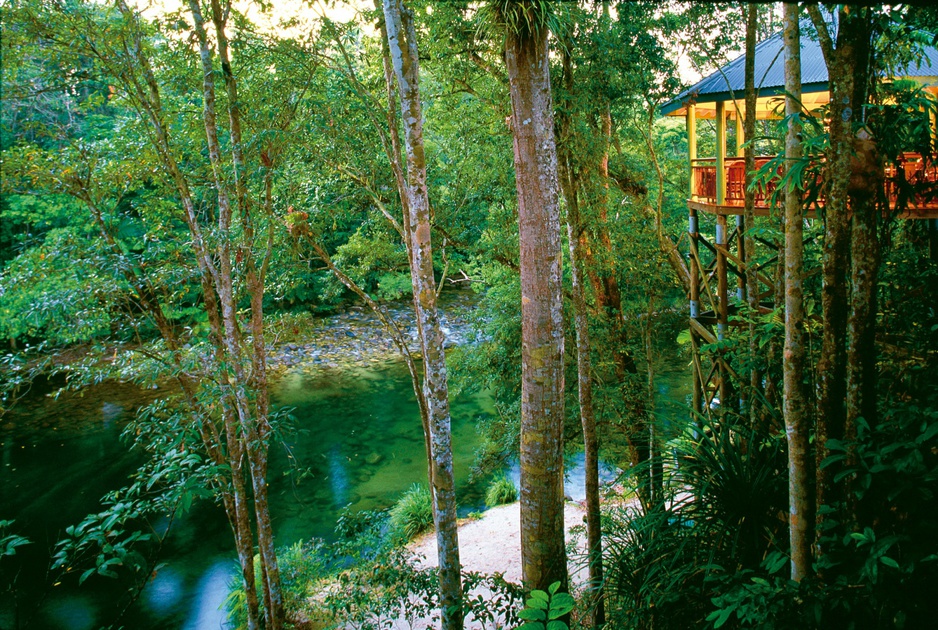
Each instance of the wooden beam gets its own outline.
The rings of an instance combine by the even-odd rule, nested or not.
[[[690,325],[691,329],[708,344],[712,344],[717,342],[716,337],[695,319],[690,319]]]
[[[694,162],[697,158],[696,110],[696,106],[692,104],[687,106],[686,119],[686,126],[688,141],[688,154],[689,158],[688,162],[689,184],[688,198],[692,198],[695,196],[694,167],[693,169]]]

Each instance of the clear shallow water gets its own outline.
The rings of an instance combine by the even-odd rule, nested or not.
[[[0,584],[18,572],[22,601],[20,623],[32,615],[30,628],[84,630],[112,623],[118,609],[128,603],[129,584],[92,576],[80,589],[75,575],[52,587],[53,577],[45,574],[50,551],[66,526],[79,522],[88,513],[97,510],[99,497],[123,485],[141,459],[119,442],[120,431],[136,407],[161,394],[115,383],[89,389],[83,396],[67,395],[56,401],[39,396],[25,402],[17,415],[0,429],[0,520],[16,519],[15,530],[35,542],[18,550],[16,557],[0,560]],[[329,538],[340,510],[387,508],[410,484],[427,480],[421,424],[405,366],[394,363],[375,368],[292,370],[271,387],[274,403],[294,409],[295,427],[283,444],[272,448],[270,480],[271,511],[279,546],[315,536]],[[151,581],[119,621],[125,628],[207,630],[224,628],[223,604],[235,565],[233,545],[223,510],[205,502],[174,521]],[[461,515],[482,508],[482,486],[468,483],[468,474],[479,440],[474,420],[491,411],[490,400],[483,394],[452,401],[454,461]],[[656,412],[664,418],[686,419],[689,382],[686,361],[671,356],[658,366]],[[582,456],[568,458],[567,492],[575,499],[582,498]],[[0,590],[0,629],[15,628],[14,596]],[[165,518],[151,525],[162,533],[169,523]],[[606,469],[607,480],[616,472]]]
[[[120,385],[108,385],[55,401],[43,397],[30,402],[0,431],[0,519],[16,519],[15,530],[35,542],[0,564],[4,580],[18,572],[22,592],[20,623],[33,614],[29,628],[85,630],[113,622],[116,605],[126,603],[129,585],[94,576],[79,588],[74,576],[53,587],[45,573],[51,548],[65,528],[97,509],[100,496],[122,485],[141,459],[119,442],[120,430],[136,406],[155,394]],[[394,363],[377,368],[289,372],[272,387],[272,398],[277,406],[292,407],[296,426],[283,445],[271,447],[270,495],[273,524],[279,546],[315,536],[329,538],[339,511],[386,508],[411,484],[427,480],[421,423],[405,366]],[[150,629],[163,628],[211,629],[224,627],[223,603],[235,563],[230,531],[221,508],[203,502],[173,523],[157,568],[148,585],[119,622],[128,628]],[[489,411],[489,400],[482,394],[452,401],[453,443],[458,495],[464,512],[480,507],[479,490],[468,483],[469,470],[479,438],[473,420]],[[0,628],[15,628],[13,595],[0,592]],[[160,532],[168,525],[165,521],[152,524]]]

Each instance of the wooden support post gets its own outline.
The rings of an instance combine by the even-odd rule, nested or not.
[[[717,338],[720,342],[725,339],[728,326],[728,296],[727,263],[723,250],[727,245],[727,215],[718,213],[717,218],[715,243],[717,251],[716,260],[717,287]],[[724,360],[721,355],[720,360],[720,396],[721,406],[729,405],[730,393],[729,374],[723,364]]]
[[[690,317],[695,319],[699,316],[700,300],[699,290],[700,292],[699,277],[702,272],[698,264],[699,257],[698,244],[699,233],[698,214],[696,209],[690,209],[689,214],[688,234],[689,236],[689,246],[691,250],[691,255],[689,263],[690,267]]]
[[[726,146],[726,119],[725,102],[720,101],[716,103],[716,184],[717,205],[724,205],[726,196],[726,177],[725,168]]]
[[[687,107],[686,119],[688,142],[689,168],[689,199],[694,199],[696,195],[696,187],[694,179],[694,162],[697,158],[696,114],[696,106],[690,103]]]
[[[691,330],[692,362],[693,383],[692,396],[692,415],[691,420],[694,425],[700,425],[700,420],[697,415],[703,413],[702,404],[705,399],[704,392],[705,383],[702,380],[701,375],[699,342],[695,333]]]
[[[717,249],[716,260],[717,288],[718,298],[717,303],[718,311],[717,315],[718,327],[718,340],[724,339],[728,321],[728,292],[727,263],[726,256],[720,249],[727,247],[727,215],[718,213],[717,217],[715,245]]]
[[[692,324],[699,317],[700,305],[700,275],[702,271],[698,265],[699,255],[698,249],[699,227],[697,210],[690,208],[688,225],[689,245],[691,252],[689,263],[690,279],[690,308],[689,316]],[[702,413],[703,389],[705,385],[701,377],[699,342],[691,324],[690,331],[694,367],[693,370],[692,413],[691,421],[695,424],[699,423],[698,414]],[[689,104],[687,108],[686,119],[688,142],[689,166],[689,199],[695,198],[696,187],[694,179],[694,162],[697,158],[696,109],[695,104]]]
[[[743,117],[741,114],[739,109],[736,109],[735,126],[736,135],[735,148],[735,155],[738,157],[744,157],[744,150],[743,146],[745,141],[743,126]]]
[[[737,280],[737,299],[741,302],[745,302],[746,298],[746,282],[745,267],[748,266],[744,235],[746,228],[744,217],[743,215],[736,215],[736,235],[737,255],[741,264],[739,266],[739,272]]]
[[[703,389],[705,384],[701,379],[699,367],[700,359],[699,345],[693,325],[699,316],[700,312],[700,277],[703,272],[699,265],[698,238],[699,240],[698,214],[696,209],[690,209],[688,226],[689,246],[691,253],[690,260],[688,261],[690,274],[690,298],[689,321],[692,344],[693,361],[697,368],[693,369],[692,412],[691,420],[696,424],[700,420],[696,416],[702,412]]]

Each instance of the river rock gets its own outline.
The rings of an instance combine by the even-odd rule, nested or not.
[[[365,462],[370,465],[375,465],[383,460],[383,456],[376,452],[372,452],[365,457]]]

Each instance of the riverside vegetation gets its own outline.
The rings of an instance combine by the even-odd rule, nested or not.
[[[131,383],[153,393],[124,431],[139,466],[122,487],[110,488],[96,511],[65,529],[49,554],[48,587],[92,588],[114,578],[131,586],[111,616],[92,623],[117,625],[161,568],[147,559],[165,542],[163,526],[207,503],[220,508],[237,568],[227,605],[237,628],[375,627],[432,620],[441,627],[654,628],[722,627],[913,628],[928,626],[938,575],[934,498],[938,485],[938,264],[938,238],[929,222],[896,219],[918,199],[935,199],[934,181],[905,181],[902,156],[914,150],[926,171],[936,165],[935,93],[909,81],[884,81],[892,69],[917,62],[938,29],[935,9],[909,6],[711,3],[382,0],[296,9],[269,3],[193,0],[157,9],[125,2],[14,0],[3,4],[0,226],[1,427],[13,436],[16,409],[43,385],[80,393],[101,382]],[[657,414],[659,349],[684,340],[690,284],[686,222],[689,136],[685,125],[657,116],[661,104],[681,90],[678,54],[705,73],[784,26],[787,104],[777,123],[755,119],[755,71],[746,71],[750,112],[738,144],[776,156],[757,172],[749,159],[747,195],[774,190],[772,213],[748,223],[746,235],[772,250],[757,266],[773,285],[774,309],[764,313],[755,281],[741,287],[728,334],[696,352],[717,353],[735,366],[735,389],[705,409]],[[290,414],[270,402],[279,374],[388,355],[399,355],[413,390],[425,480],[390,511],[345,512],[331,537],[280,547],[269,503],[271,454],[289,438]],[[518,462],[523,586],[460,571],[451,399],[483,392],[492,397],[493,413],[480,421],[479,477]],[[30,541],[17,514],[0,514],[0,626],[30,627],[44,598],[20,599],[18,580]],[[568,559],[563,530],[564,452],[582,446],[585,452],[586,554]],[[800,41],[816,38],[829,72],[830,103],[810,112],[798,100]],[[457,287],[472,290],[471,333],[451,349],[439,303]],[[418,569],[401,542],[428,527],[437,536],[437,569]],[[382,335],[338,325],[312,328],[310,312],[380,322]],[[601,503],[599,459],[627,471]],[[693,130],[703,155],[723,132],[704,121]],[[515,486],[500,478],[485,503],[511,500]],[[587,569],[583,585],[568,578],[577,560]]]

